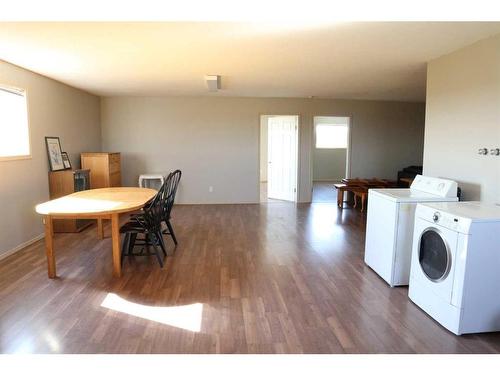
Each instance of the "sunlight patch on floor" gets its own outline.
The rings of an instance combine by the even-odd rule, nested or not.
[[[199,303],[181,306],[170,306],[166,307],[156,306],[151,306],[130,302],[113,293],[108,293],[101,305],[101,306],[109,309],[152,321],[187,330],[200,333],[202,320],[203,304]]]
[[[317,205],[313,205],[310,211],[307,223],[308,234],[311,241],[324,241],[329,240],[336,241],[345,240],[345,229],[336,223],[338,212],[336,204],[321,204]]]

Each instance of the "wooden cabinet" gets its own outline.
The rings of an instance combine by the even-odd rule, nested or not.
[[[62,171],[49,172],[49,192],[51,200],[79,191],[90,189],[90,170],[64,170]],[[92,223],[92,220],[76,219],[55,219],[53,222],[53,226],[54,232],[79,232]]]
[[[90,169],[90,183],[91,189],[111,187],[117,187],[121,186],[121,160],[120,153],[81,153],[81,165],[83,169]]]

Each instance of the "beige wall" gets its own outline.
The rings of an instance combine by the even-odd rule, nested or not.
[[[313,148],[313,181],[339,181],[346,176],[346,149],[321,149]]]
[[[427,100],[424,157],[424,173],[429,175],[450,178],[458,181],[465,200],[478,200],[496,202],[500,202],[500,156],[478,156],[478,148],[485,147],[489,149],[500,147],[500,35],[497,35],[432,61],[428,64],[427,87]]]
[[[73,167],[79,167],[79,152],[100,149],[100,123],[99,119],[100,107],[99,98],[42,76],[4,62],[0,60],[0,84],[27,89],[32,158],[27,160],[0,161],[0,204],[2,211],[0,218],[0,257],[4,256],[17,247],[35,238],[43,233],[41,217],[34,212],[35,205],[48,199],[48,165],[44,136],[60,136],[63,151],[68,151]]]
[[[313,146],[313,181],[339,181],[347,176],[347,149],[318,149]],[[315,116],[313,120],[315,126],[319,124],[345,124],[349,125],[349,118],[343,117],[325,117]],[[316,144],[316,133],[314,130],[314,144]],[[347,136],[349,137],[349,132]]]
[[[395,178],[398,170],[405,166],[422,163],[423,146],[424,104],[418,103],[317,99],[273,98],[181,97],[102,97],[101,114],[103,150],[122,151],[123,169],[123,183],[136,186],[139,173],[166,172],[175,168],[183,169],[183,177],[179,188],[178,203],[242,203],[259,201],[259,148],[260,114],[279,115],[300,114],[299,147],[299,201],[306,202],[311,200],[312,160],[312,128],[313,116],[351,116],[351,137],[352,143],[351,176]],[[213,186],[213,192],[209,192],[209,186]]]

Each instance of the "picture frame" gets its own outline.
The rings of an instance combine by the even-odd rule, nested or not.
[[[45,141],[49,163],[50,171],[58,171],[67,169],[64,164],[62,156],[62,152],[59,137],[45,137]]]
[[[68,156],[67,152],[62,152],[61,154],[64,166],[65,166],[65,169],[72,169],[71,163]]]

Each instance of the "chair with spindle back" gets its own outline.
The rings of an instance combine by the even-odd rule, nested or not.
[[[180,170],[176,170],[169,175],[170,179],[169,178],[168,185],[166,182],[166,189],[165,194],[166,198],[165,203],[163,214],[163,220],[168,228],[161,233],[171,236],[176,246],[178,244],[171,222],[171,213],[174,203],[178,186],[182,175],[182,173]]]
[[[125,256],[133,256],[152,255],[150,252],[150,246],[154,248],[154,253],[161,267],[163,267],[163,262],[158,247],[162,250],[164,257],[166,257],[166,251],[162,235],[162,225],[164,209],[166,197],[165,193],[166,183],[164,183],[156,195],[150,203],[144,207],[140,215],[136,215],[128,222],[120,228],[120,233],[125,233],[125,238],[123,242],[121,257],[122,263]],[[144,235],[144,241],[140,244],[144,245],[139,253],[134,253],[134,249],[138,244],[136,241],[138,233]]]

